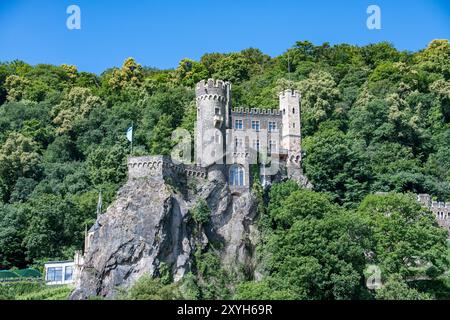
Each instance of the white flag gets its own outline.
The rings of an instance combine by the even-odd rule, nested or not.
[[[102,212],[102,193],[100,190],[99,195],[97,207],[97,218]]]
[[[133,127],[131,127],[133,126],[129,127],[126,134],[127,138],[131,143],[133,139]]]

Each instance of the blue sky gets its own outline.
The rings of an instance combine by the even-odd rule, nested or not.
[[[325,42],[363,45],[381,41],[391,41],[398,49],[414,51],[424,48],[430,40],[437,38],[450,38],[450,0],[346,0],[338,1],[312,0],[308,1],[294,0],[230,0],[224,1],[126,0],[0,0],[0,61],[20,59],[29,63],[74,64],[79,70],[99,73],[109,67],[120,66],[126,57],[133,56],[140,64],[162,68],[174,68],[182,58],[199,59],[203,53],[237,51],[250,47],[255,47],[272,56],[280,54],[299,40],[309,40],[316,44]],[[382,30],[369,30],[366,26],[367,15],[366,10],[371,3],[381,7]],[[66,8],[73,3],[81,8],[81,30],[69,30],[66,26],[67,15]]]

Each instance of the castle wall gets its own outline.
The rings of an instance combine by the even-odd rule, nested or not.
[[[268,149],[269,143],[271,140],[276,142],[276,150],[272,150],[274,154],[282,150],[281,141],[282,124],[281,113],[277,110],[247,109],[233,109],[231,116],[232,129],[230,129],[230,133],[227,137],[229,146],[228,150],[230,150],[238,156],[242,153],[251,153],[252,151],[256,151],[254,143],[257,139],[259,142],[259,150],[262,152]],[[256,163],[256,153],[255,152],[247,156],[249,163]],[[252,129],[252,121],[259,121],[260,130],[259,131]],[[276,129],[269,132],[269,122],[274,122],[276,126]],[[242,129],[236,127],[236,120],[242,120]],[[239,139],[243,144],[236,146],[236,139]]]
[[[439,225],[440,226],[447,229],[450,234],[450,203],[432,201],[431,196],[427,194],[419,194],[417,197],[418,201],[433,212]]]
[[[243,120],[243,126],[242,130],[251,130],[252,128],[251,124],[253,120],[260,121],[260,131],[269,131],[268,125],[269,121],[276,123],[277,128],[276,132],[281,132],[282,126],[282,119],[280,110],[268,109],[254,109],[256,108],[248,109],[238,108],[232,110],[231,115],[231,120],[232,129],[235,130],[235,119]]]
[[[196,166],[181,164],[174,164],[168,156],[162,156],[159,155],[155,156],[131,157],[128,160],[128,178],[131,179],[150,177],[162,179],[170,177],[176,179],[178,175],[189,177],[201,178],[206,179],[207,175],[207,169]]]

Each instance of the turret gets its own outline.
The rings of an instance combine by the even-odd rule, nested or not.
[[[282,131],[281,144],[283,148],[288,150],[288,162],[299,164],[301,159],[301,133],[300,110],[300,92],[288,89],[279,94],[279,107],[282,114]]]
[[[432,200],[430,195],[428,194],[418,194],[417,196],[417,200],[423,205],[428,208],[430,208],[432,203]]]
[[[231,104],[230,106],[231,84],[220,80],[210,79],[206,81],[202,80],[196,86],[197,121],[196,134],[196,160],[197,164],[205,167],[209,166],[215,162],[222,163],[225,152],[225,138],[226,130],[230,125]]]

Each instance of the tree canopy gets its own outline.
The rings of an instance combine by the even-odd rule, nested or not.
[[[379,298],[422,297],[420,290],[409,287],[410,279],[421,272],[437,282],[447,268],[445,232],[437,228],[430,212],[419,206],[407,193],[429,193],[437,200],[450,200],[450,43],[446,39],[432,41],[419,52],[401,52],[388,43],[373,44],[361,47],[347,44],[314,44],[308,41],[298,41],[279,56],[271,57],[254,48],[228,53],[207,53],[197,61],[186,58],[172,71],[143,66],[132,58],[127,58],[122,66],[106,70],[100,75],[79,71],[75,65],[31,65],[21,61],[0,62],[0,268],[23,267],[47,259],[71,258],[75,249],[82,247],[84,229],[95,220],[98,191],[102,190],[105,204],[110,203],[126,177],[126,160],[131,150],[125,135],[126,129],[134,122],[134,154],[169,154],[172,147],[171,132],[179,126],[193,132],[196,110],[194,104],[194,84],[211,76],[233,82],[233,105],[245,107],[278,108],[278,91],[293,87],[301,92],[303,170],[313,185],[312,191],[301,190],[292,181],[274,185],[266,195],[261,186],[255,185],[263,237],[259,247],[265,272],[262,282],[244,281],[236,287],[235,298],[342,299],[376,297],[364,287],[364,272],[367,262],[377,264],[386,278],[386,287],[375,295]],[[199,260],[199,272],[219,284],[198,294],[205,297],[231,297],[234,292],[223,293],[219,287],[230,278],[214,278],[218,273],[202,270]],[[160,297],[169,286],[143,279],[144,295]],[[200,225],[207,215],[193,216]],[[141,297],[140,288],[132,296]]]

